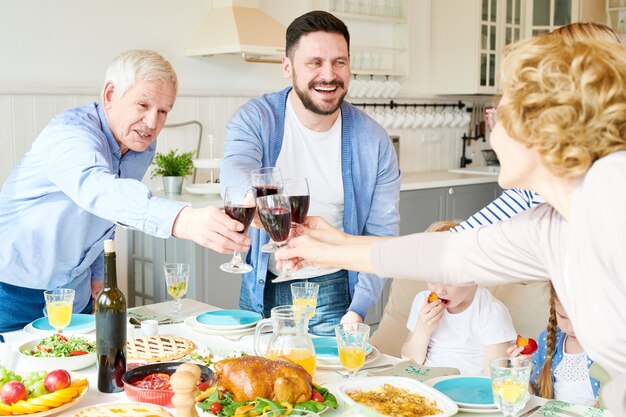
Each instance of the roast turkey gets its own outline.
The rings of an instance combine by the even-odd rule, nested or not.
[[[220,392],[229,392],[236,402],[253,401],[258,397],[266,398],[278,402],[286,401],[293,404],[310,400],[312,392],[312,378],[308,372],[299,365],[285,360],[271,360],[256,356],[245,356],[236,358],[223,360],[216,363],[214,367],[216,372],[217,385]]]

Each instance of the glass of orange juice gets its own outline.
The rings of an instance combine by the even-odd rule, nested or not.
[[[44,295],[48,320],[50,325],[55,328],[56,332],[61,333],[70,324],[72,316],[72,307],[75,294],[75,290],[73,289],[59,288],[61,289],[48,290],[44,291]]]
[[[370,332],[370,328],[367,324],[359,323],[344,323],[336,326],[335,330],[338,348],[339,357],[341,365],[348,371],[348,378],[354,378],[359,370],[362,368],[365,362],[366,350]]]
[[[311,306],[309,317],[310,319],[314,316],[316,307],[319,288],[319,284],[312,282],[295,282],[290,285],[291,289],[292,299],[292,304],[295,306]]]

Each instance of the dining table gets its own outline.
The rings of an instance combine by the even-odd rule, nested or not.
[[[254,334],[249,334],[235,338],[226,336],[203,333],[182,322],[170,324],[163,324],[158,326],[158,333],[162,335],[183,337],[193,341],[196,346],[214,353],[216,357],[228,353],[237,355],[241,353],[254,354]],[[87,378],[89,383],[89,390],[83,398],[71,407],[55,415],[61,417],[69,417],[81,409],[100,404],[131,402],[123,391],[118,393],[102,393],[97,390],[97,371],[95,363],[89,367],[76,371]],[[30,334],[23,330],[3,333],[5,342],[0,344],[4,349],[11,352],[13,370],[18,373],[34,370],[31,364],[17,353],[18,347],[23,343],[42,337]],[[338,370],[316,369],[314,377],[314,383],[328,388],[331,393],[335,392],[338,387],[347,382],[345,373]],[[199,314],[210,311],[219,310],[219,308],[186,297],[182,302],[182,314],[188,317],[194,317]],[[384,353],[380,353],[377,359],[368,363],[359,373],[357,378],[368,377],[368,370],[379,370],[386,365],[394,365],[402,360]],[[140,307],[145,310],[148,306],[152,311],[165,312],[172,310],[173,301],[164,302]],[[544,399],[532,395],[524,409],[518,415],[523,415],[527,411],[545,403]],[[324,417],[333,417],[340,416],[344,410],[344,405],[338,397],[339,408],[335,409],[329,409],[322,413]],[[484,417],[501,416],[501,413],[469,413],[459,412],[456,416],[475,417]],[[135,337],[143,335],[140,327],[130,328]],[[209,417],[213,415],[207,412],[200,417]],[[176,409],[168,409],[174,416]]]

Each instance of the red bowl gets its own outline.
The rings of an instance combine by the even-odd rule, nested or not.
[[[163,363],[156,363],[137,367],[124,373],[122,379],[124,386],[125,393],[130,400],[155,404],[170,408],[174,407],[171,402],[174,392],[171,390],[141,388],[133,385],[132,384],[153,373],[163,373],[172,375],[183,362],[165,362]],[[207,367],[202,365],[198,365],[201,370],[201,382],[197,388],[204,391],[211,383],[213,376],[213,371]]]

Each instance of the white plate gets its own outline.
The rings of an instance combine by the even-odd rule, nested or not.
[[[65,335],[90,333],[95,330],[95,319],[93,315],[81,314],[73,314],[71,323],[64,331]],[[42,317],[26,325],[23,330],[27,333],[36,336],[49,336],[57,332],[47,324],[47,318]]]
[[[427,384],[440,391],[445,395],[449,396],[458,406],[467,409],[490,410],[497,409],[496,403],[480,403],[487,395],[491,396],[491,380],[488,376],[452,375],[434,378],[426,381]],[[434,387],[444,381],[448,381],[446,387]],[[467,402],[459,401],[459,398],[467,399]]]
[[[316,368],[324,370],[342,370],[344,369],[341,364],[338,360],[334,362],[332,361],[316,360]],[[372,347],[372,352],[368,355],[366,357],[365,361],[364,366],[375,361],[380,357],[380,353],[376,347]]]
[[[184,187],[185,191],[191,194],[203,195],[208,194],[220,194],[220,183],[198,183],[196,184],[191,184]]]
[[[237,330],[248,329],[255,326],[262,318],[261,314],[252,311],[244,310],[216,310],[206,312],[196,315],[196,322],[200,325],[212,330],[220,331],[227,330]]]
[[[398,388],[402,388],[414,393],[422,395],[437,402],[437,407],[443,410],[444,412],[431,417],[446,417],[455,415],[458,411],[457,405],[449,398],[430,386],[410,378],[389,376],[380,376],[378,377],[357,377],[340,385],[337,390],[336,395],[349,405],[353,405],[357,403],[348,396],[347,391],[351,391],[356,389],[365,390],[375,389],[381,387],[386,383]]]
[[[22,353],[22,349],[32,349],[42,340],[39,338],[23,344],[19,348],[21,359],[27,363],[29,368],[51,371],[57,369],[64,369],[70,371],[82,369],[90,366],[95,363],[97,357],[95,352],[77,356],[61,357],[35,357]],[[76,337],[83,337],[95,343],[95,337],[88,335],[76,335]]]
[[[22,415],[36,417],[42,417],[54,415],[58,413],[75,405],[83,399],[89,390],[89,384],[87,384],[83,391],[75,398],[73,400],[58,407],[49,409],[50,410],[29,414],[24,414]],[[78,379],[82,379],[87,378],[83,375],[80,375],[70,372],[73,381]]]
[[[235,336],[249,334],[254,334],[256,326],[242,329],[228,330],[210,329],[198,322],[194,316],[190,316],[184,320],[184,324],[193,330],[204,334],[211,335]]]

